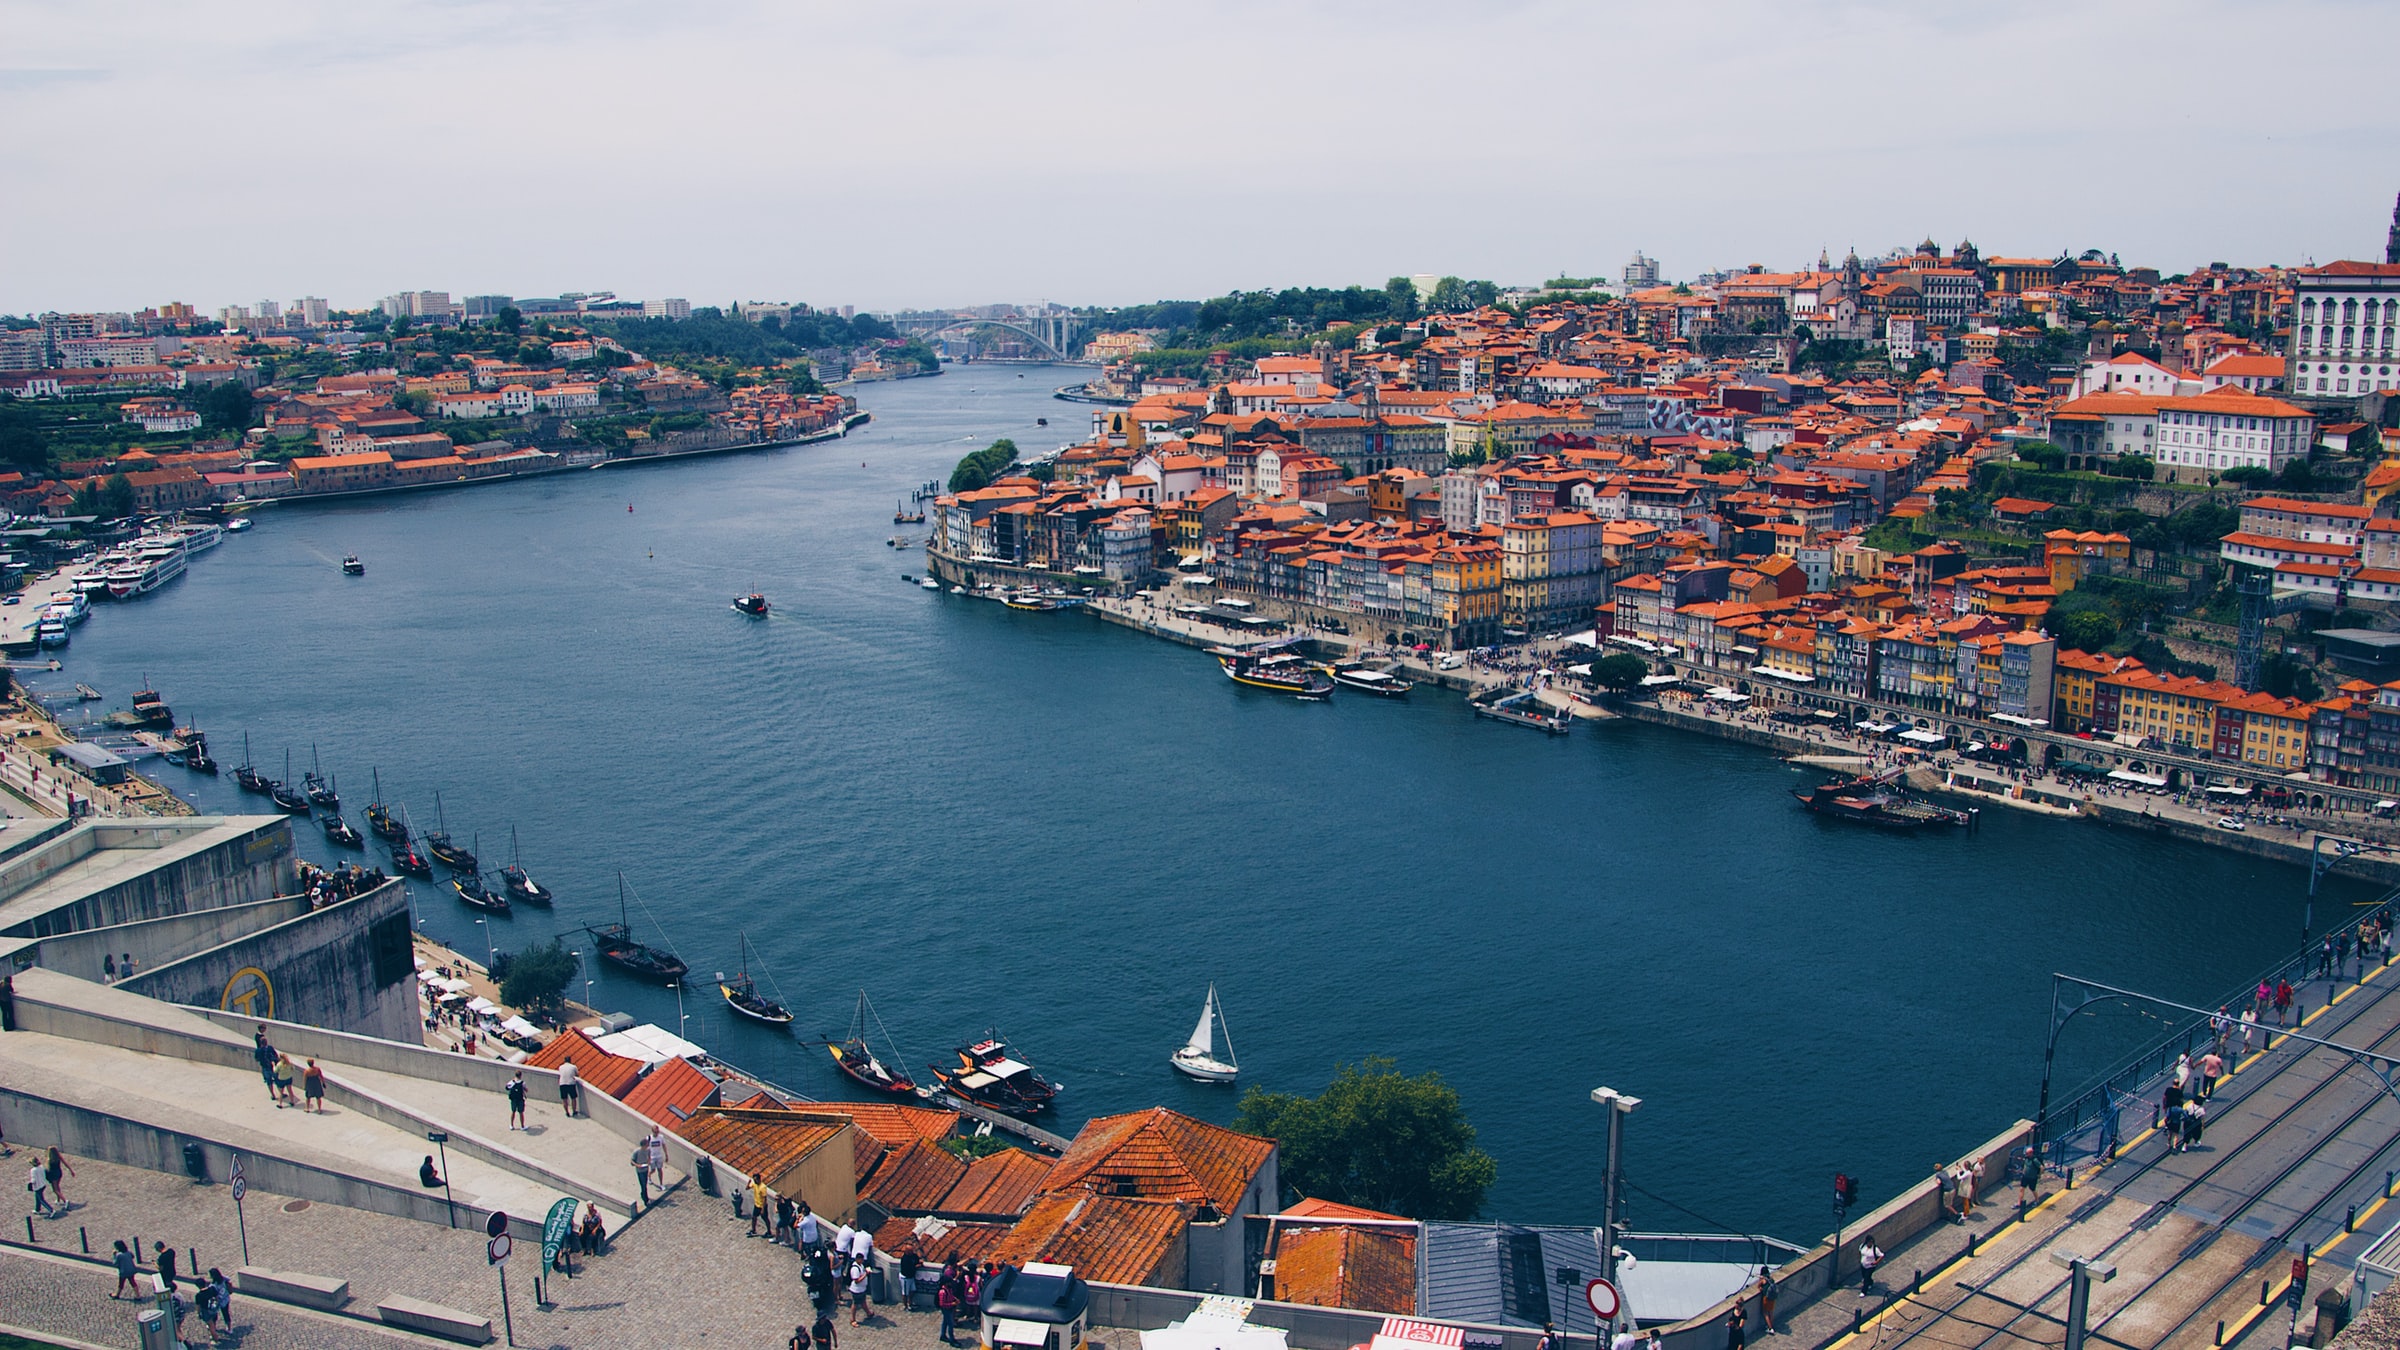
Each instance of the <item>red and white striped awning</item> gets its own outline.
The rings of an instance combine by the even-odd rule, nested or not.
[[[1428,1346],[1444,1347],[1448,1350],[1463,1350],[1464,1333],[1462,1329],[1403,1317],[1387,1317],[1378,1333],[1370,1344],[1370,1350],[1421,1350]]]

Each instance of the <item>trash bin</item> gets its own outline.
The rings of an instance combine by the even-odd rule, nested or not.
[[[202,1144],[192,1141],[187,1141],[182,1146],[183,1160],[186,1171],[195,1181],[206,1182],[209,1178],[206,1156]]]
[[[702,1192],[713,1197],[720,1194],[712,1159],[704,1155],[697,1158],[693,1173]]]
[[[163,1310],[152,1308],[141,1311],[137,1317],[138,1333],[138,1344],[141,1350],[177,1350],[168,1316]]]

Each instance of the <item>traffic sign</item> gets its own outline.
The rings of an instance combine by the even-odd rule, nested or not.
[[[1587,1302],[1597,1319],[1604,1324],[1611,1323],[1617,1317],[1622,1305],[1621,1295],[1614,1284],[1603,1278],[1594,1278],[1587,1283],[1584,1291]]]
[[[509,1220],[508,1215],[503,1211],[494,1211],[487,1220],[487,1236],[498,1238],[503,1236],[507,1231]]]
[[[511,1237],[505,1232],[490,1238],[487,1248],[488,1264],[504,1265],[510,1257],[513,1245]]]
[[[241,1158],[237,1155],[233,1160],[230,1177],[231,1193],[237,1204],[245,1199],[247,1189],[246,1174]]]

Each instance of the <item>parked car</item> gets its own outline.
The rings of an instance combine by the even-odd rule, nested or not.
[[[2219,817],[2216,823],[2218,828],[2234,831],[2246,831],[2246,824],[2241,818],[2231,816]]]

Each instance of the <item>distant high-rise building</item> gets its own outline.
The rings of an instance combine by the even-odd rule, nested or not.
[[[470,322],[496,318],[502,309],[512,307],[512,297],[505,295],[488,294],[465,297],[462,302],[464,318]]]
[[[687,298],[667,298],[645,301],[643,305],[643,317],[682,320],[691,317],[691,307]]]
[[[1625,289],[1630,290],[1653,287],[1660,283],[1660,266],[1657,261],[1646,257],[1638,251],[1625,267],[1622,280]]]
[[[292,301],[288,311],[302,324],[312,328],[325,326],[328,322],[330,315],[329,303],[321,297],[305,296]]]
[[[0,331],[0,371],[40,370],[49,365],[49,347],[40,328],[21,329]]]
[[[398,293],[384,298],[379,305],[389,318],[411,317],[416,318],[448,318],[451,314],[451,305],[448,292],[416,291]]]

